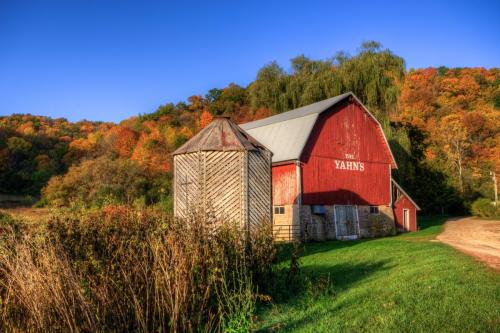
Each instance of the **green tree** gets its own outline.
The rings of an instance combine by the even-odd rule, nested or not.
[[[20,137],[10,137],[7,141],[7,146],[9,150],[13,153],[28,154],[32,148],[32,144],[24,139]]]
[[[214,88],[212,89],[210,89],[205,95],[205,99],[210,103],[214,103],[218,100],[221,95],[223,91],[222,89]]]
[[[353,57],[348,56],[346,52],[341,52],[331,59],[323,60],[312,60],[302,55],[291,59],[291,70],[289,74],[275,62],[265,66],[258,72],[256,80],[249,86],[249,93],[251,104],[254,109],[262,107],[269,108],[275,113],[279,113],[328,98],[351,90],[372,110],[380,117],[388,117],[390,113],[395,111],[399,92],[399,86],[404,78],[405,70],[405,64],[403,59],[395,55],[389,49],[382,49],[381,43],[370,41],[362,44],[359,53]]]
[[[400,91],[399,87],[404,78],[405,72],[405,62],[401,57],[397,56],[387,49],[382,50],[380,44],[372,41],[363,43],[358,55],[344,61],[338,68],[339,76],[342,81],[342,86],[345,91],[351,91],[380,118],[389,116],[391,112],[395,112],[396,106]]]
[[[250,98],[252,107],[256,109],[263,107],[271,109],[275,112],[279,112],[283,110],[282,94],[286,91],[287,81],[287,75],[283,68],[280,67],[276,62],[272,62],[259,70],[256,80],[250,85],[249,90]]]

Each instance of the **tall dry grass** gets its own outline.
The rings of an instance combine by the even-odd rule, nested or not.
[[[109,207],[99,211],[89,212],[58,213],[50,217],[46,225],[34,232],[8,227],[0,228],[0,331],[17,332],[85,332],[108,331],[171,332],[216,331],[247,331],[251,329],[258,282],[265,280],[274,252],[270,227],[266,224],[254,229],[249,239],[238,227],[222,223],[214,223],[202,215],[192,216],[185,220],[177,220],[159,211],[130,209],[125,207]]]

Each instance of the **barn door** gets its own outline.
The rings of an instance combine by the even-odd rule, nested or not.
[[[358,238],[359,223],[358,218],[357,207],[350,205],[336,205],[335,208],[336,234],[337,239],[354,239]]]
[[[405,231],[409,231],[409,209],[403,209],[403,219],[404,229]]]

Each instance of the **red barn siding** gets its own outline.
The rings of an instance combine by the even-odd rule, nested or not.
[[[417,225],[416,208],[414,204],[403,194],[394,204],[394,212],[396,227],[399,231],[404,229],[403,209],[409,209],[409,230],[406,231],[417,231]]]
[[[390,179],[390,169],[392,158],[380,128],[371,116],[365,112],[361,106],[353,102],[345,102],[320,115],[302,155],[302,170],[303,204],[323,204],[327,205],[338,204],[381,205],[389,205],[391,200]],[[362,162],[364,171],[344,170],[338,168],[336,161]]]
[[[273,195],[273,205],[281,205],[294,204],[298,195],[296,169],[296,164],[290,164],[273,166],[272,169]]]

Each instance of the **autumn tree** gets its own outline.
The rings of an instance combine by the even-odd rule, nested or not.
[[[10,137],[7,141],[7,147],[12,153],[17,154],[28,154],[31,148],[32,148],[32,144],[23,138],[14,136],[15,137]]]
[[[121,125],[117,125],[112,128],[106,133],[105,138],[106,143],[113,152],[117,154],[118,157],[123,158],[130,158],[138,141],[139,137],[139,133],[125,126]]]
[[[147,195],[147,172],[135,163],[129,160],[111,159],[108,157],[100,157],[95,159],[85,161],[78,165],[72,166],[64,176],[53,177],[42,191],[44,197],[50,206],[70,206],[74,205],[91,206],[101,206],[113,203],[122,203],[131,204],[140,197]]]
[[[205,109],[201,112],[199,123],[200,121],[200,128],[205,128],[208,124],[212,122],[213,118],[213,115],[206,109]]]
[[[436,116],[435,112],[438,108],[437,99],[439,95],[439,80],[437,71],[433,68],[418,70],[419,71],[412,70],[408,72],[401,88],[401,95],[399,101],[399,114],[396,116],[401,120],[410,122],[417,126],[424,127],[427,120],[432,117]]]
[[[463,193],[464,189],[463,184],[463,176],[464,160],[466,156],[469,145],[467,131],[462,121],[462,116],[455,114],[453,114],[445,117],[441,120],[438,140],[443,144],[442,148],[446,154],[447,158],[455,167],[457,174],[458,182],[460,191]]]
[[[204,99],[199,95],[193,95],[188,98],[188,102],[190,103],[188,109],[191,111],[199,111],[203,109],[204,103]]]
[[[211,96],[210,98],[215,98],[214,101],[210,104],[208,108],[211,113],[215,115],[231,115],[238,111],[240,107],[241,107],[247,104],[247,93],[246,89],[236,84],[232,83],[225,88],[216,93],[217,97]]]

